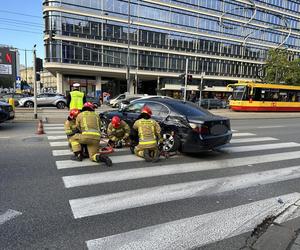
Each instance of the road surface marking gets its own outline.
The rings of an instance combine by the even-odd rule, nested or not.
[[[205,214],[156,225],[101,238],[87,241],[86,243],[89,250],[104,249],[136,249],[145,250],[168,249],[172,250],[179,249],[192,249],[219,241],[251,231],[268,216],[277,215],[285,210],[289,206],[296,202],[300,197],[299,192],[286,195],[280,196],[285,204],[278,203],[276,197],[258,201],[243,205]]]
[[[300,151],[294,151],[296,152],[291,152],[271,154],[259,155],[247,157],[234,158],[222,160],[217,160],[197,162],[176,164],[152,167],[147,167],[123,170],[117,170],[106,172],[78,175],[68,176],[62,177],[66,188],[70,188],[74,187],[105,183],[136,179],[153,177],[196,172],[218,169],[223,169],[243,166],[246,164],[252,165],[257,164],[274,162],[295,159],[300,159]],[[63,161],[57,165],[61,168],[71,168],[75,162],[70,161],[66,162]],[[88,166],[94,163],[87,161],[86,164]],[[81,163],[82,164],[84,162],[80,162],[77,166]]]
[[[0,139],[10,139],[10,137],[0,137]]]
[[[197,181],[145,188],[102,195],[75,199],[69,201],[73,214],[75,219],[114,212],[134,208],[146,206],[173,201],[181,200],[206,195],[212,195],[230,191],[236,190],[283,181],[300,178],[300,166],[285,168],[247,174]]]
[[[44,124],[44,127],[60,127],[65,125],[62,123],[58,123],[60,124]]]
[[[8,209],[5,213],[0,215],[0,225],[1,225],[10,220],[20,215],[22,215],[22,213],[21,212],[10,209]]]
[[[220,151],[230,153],[246,152],[263,150],[278,149],[284,148],[288,148],[299,147],[300,145],[299,143],[292,142],[289,142],[285,143],[281,143],[265,144],[257,145],[245,146],[227,147],[221,148]]]
[[[71,150],[69,149],[67,150],[53,150],[52,152],[53,156],[64,156],[71,155],[73,154]],[[130,149],[128,148],[123,148],[119,149],[114,149],[114,152],[124,152],[128,151],[129,153]]]
[[[73,168],[89,166],[99,166],[100,163],[93,162],[87,159],[80,162],[69,160],[56,161],[57,170],[58,169],[62,169]],[[109,156],[112,161],[114,164],[119,163],[135,162],[144,161],[144,159],[136,156],[134,155],[122,155],[118,156]]]
[[[48,140],[58,140],[65,139],[66,141],[67,137],[66,135],[58,135],[56,136],[47,136]]]
[[[65,131],[61,130],[63,131],[47,131],[46,129],[46,133],[49,134],[54,135],[58,135],[65,134]]]
[[[51,130],[64,130],[64,126],[60,126],[62,127],[49,127],[45,128],[46,131]]]
[[[232,144],[235,143],[242,143],[255,142],[270,141],[279,140],[279,139],[271,137],[258,137],[256,138],[249,138],[235,139],[231,139],[230,143]]]
[[[286,126],[278,125],[274,125],[272,126],[261,126],[257,127],[257,129],[261,129],[270,128],[281,128]]]
[[[233,137],[243,137],[250,136],[254,136],[257,134],[249,133],[233,133]]]
[[[65,141],[51,142],[49,142],[51,147],[66,146],[68,146],[69,143],[66,139]]]

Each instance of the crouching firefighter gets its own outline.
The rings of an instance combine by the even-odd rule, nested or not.
[[[126,142],[124,143],[129,143],[130,128],[128,124],[125,121],[121,120],[119,116],[114,116],[111,121],[111,122],[108,126],[107,133],[109,141],[108,140],[108,145],[113,147],[120,148],[122,147],[122,141]]]
[[[95,113],[93,104],[89,102],[86,102],[83,107],[82,112],[77,116],[76,121],[76,127],[80,130],[81,134],[76,134],[70,138],[71,142],[72,149],[75,155],[71,159],[78,161],[82,161],[82,149],[81,144],[87,145],[90,160],[96,162],[104,162],[107,166],[111,166],[112,162],[110,158],[106,156],[102,156],[99,152],[100,146],[100,142],[101,132],[100,134],[101,122],[99,116]]]
[[[77,133],[79,133],[79,131],[76,126],[76,118],[80,112],[78,109],[71,109],[69,113],[69,115],[67,119],[64,124],[64,129],[67,136],[68,140],[74,135]]]
[[[160,144],[162,140],[161,133],[161,129],[159,124],[155,120],[151,119],[152,113],[151,109],[146,106],[142,109],[138,120],[133,124],[133,129],[137,131],[139,139],[138,145],[135,147],[134,151],[137,156],[142,157],[148,162],[155,162],[159,160],[160,154],[158,146],[158,141]]]

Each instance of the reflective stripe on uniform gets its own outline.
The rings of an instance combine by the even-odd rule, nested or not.
[[[155,144],[158,142],[155,140],[153,141],[140,141],[139,144],[142,145],[146,145]]]
[[[93,135],[100,136],[100,133],[98,132],[82,132],[83,135]]]
[[[81,144],[75,141],[71,141],[71,145],[74,146],[80,145]]]

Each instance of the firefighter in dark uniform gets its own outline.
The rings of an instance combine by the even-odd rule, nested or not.
[[[119,116],[114,116],[111,121],[111,122],[108,126],[107,133],[109,141],[108,140],[108,145],[113,147],[120,148],[122,147],[122,142],[123,140],[126,144],[127,143],[129,142],[130,128],[128,124],[125,121],[121,120]]]

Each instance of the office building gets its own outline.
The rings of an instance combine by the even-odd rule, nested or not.
[[[185,72],[186,58],[189,58],[188,72],[194,76],[188,87],[189,90],[198,90],[202,78],[204,85],[215,85],[220,86],[238,80],[259,80],[263,73],[262,66],[265,61],[269,49],[276,48],[284,48],[292,52],[293,57],[298,57],[300,50],[300,2],[293,0],[127,0],[66,0],[54,1],[44,1],[46,68],[56,75],[58,91],[63,92],[70,90],[70,86],[74,81],[79,81],[87,92],[92,92],[104,88],[113,92],[121,92],[126,90],[126,79],[127,65],[130,65],[130,91],[135,92],[152,94],[162,90],[182,90],[182,82],[178,76]],[[130,56],[127,64],[128,50]]]

